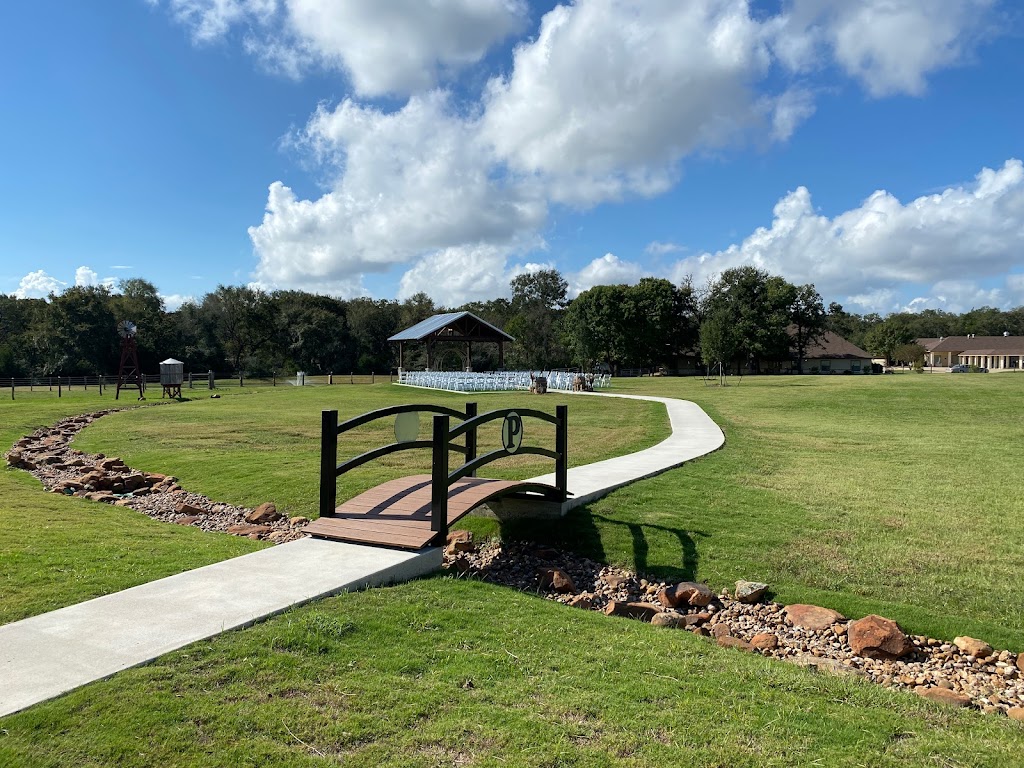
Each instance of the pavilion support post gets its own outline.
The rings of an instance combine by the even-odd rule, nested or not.
[[[476,459],[478,447],[478,439],[477,430],[475,427],[466,432],[466,453],[465,462],[468,463]],[[466,404],[466,414],[467,420],[474,418],[478,415],[478,407],[476,402],[471,402]],[[477,474],[474,470],[469,476],[474,478]]]
[[[399,341],[399,370],[404,369],[404,341]]]
[[[431,530],[437,534],[435,540],[441,543],[446,539],[448,530],[447,514],[449,441],[448,437],[449,429],[449,415],[434,415],[433,420],[433,440],[431,498]]]
[[[557,405],[556,410],[556,451],[557,455],[556,464],[556,486],[559,492],[562,502],[567,500],[567,461],[568,443],[567,420],[567,405]]]
[[[466,372],[472,372],[472,359],[471,342],[467,341],[466,344]]]
[[[338,414],[337,410],[323,410],[322,415],[321,445],[320,498],[319,511],[320,517],[329,518],[335,515],[337,489],[337,456]]]

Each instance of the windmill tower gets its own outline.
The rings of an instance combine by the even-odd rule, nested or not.
[[[120,391],[124,388],[137,388],[139,392],[139,400],[144,399],[145,380],[139,364],[136,343],[137,327],[132,321],[122,320],[117,325],[117,330],[121,340],[121,352],[117,386],[115,399],[119,399]]]

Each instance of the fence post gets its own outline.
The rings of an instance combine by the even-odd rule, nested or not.
[[[443,544],[448,532],[447,509],[448,483],[448,461],[449,447],[448,443],[449,415],[434,415],[433,420],[433,439],[431,497],[431,530],[437,533],[436,539]]]
[[[57,378],[58,386],[58,398],[62,397],[62,387],[61,378],[58,374]]]
[[[211,391],[215,388],[214,379],[214,373],[211,369],[208,372],[208,386]]]
[[[273,386],[276,387],[276,369],[275,369],[272,374],[273,378]]]
[[[98,378],[98,383],[99,393],[102,397],[103,394],[104,382],[104,377],[101,373]]]
[[[557,423],[556,428],[556,452],[559,456],[556,460],[556,486],[560,493],[561,501],[565,502],[567,498],[567,456],[568,446],[567,423],[567,405],[557,405],[556,410]]]
[[[331,371],[328,376],[328,385],[333,385],[333,372]]]
[[[240,371],[239,376],[239,386],[244,388],[243,375]]]
[[[350,384],[354,384],[354,372],[350,372]]]
[[[193,389],[193,375],[191,371],[190,371],[188,375],[188,387],[189,389]]]
[[[375,372],[371,372],[371,384],[374,384],[375,382]]]
[[[336,504],[338,416],[337,410],[322,410],[321,448],[320,489],[320,500],[319,513],[322,518],[334,516]]]
[[[15,386],[14,379],[12,376],[11,381],[11,396],[12,402],[15,398]]]
[[[473,461],[477,456],[478,437],[476,426],[466,432],[466,463]],[[467,420],[478,416],[478,407],[476,402],[468,402],[466,405],[466,412]],[[477,475],[475,470],[469,476],[474,477]]]

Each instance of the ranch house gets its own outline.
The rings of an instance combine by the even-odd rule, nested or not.
[[[976,335],[941,337],[937,339],[925,338],[916,340],[926,349],[928,364],[932,366],[949,367],[959,364],[973,365],[994,370],[1021,370],[1024,359],[1024,337],[1014,336],[1005,333],[1001,336],[980,336]]]

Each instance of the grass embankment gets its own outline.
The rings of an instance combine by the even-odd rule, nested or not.
[[[435,578],[391,588],[341,596],[193,646],[0,721],[0,764],[49,768],[68,766],[370,766],[538,766],[675,765],[753,767],[788,765],[1017,766],[1024,747],[1024,728],[974,711],[950,710],[864,683],[816,675],[790,665],[720,648],[692,635],[562,607],[537,598],[479,583]]]
[[[235,537],[206,535],[196,529],[161,524],[131,510],[43,492],[40,483],[28,473],[2,466],[0,476],[0,623],[6,623],[259,549],[265,544]],[[16,401],[0,402],[0,454],[7,452],[13,442],[40,427],[50,425],[67,416],[118,406],[131,406],[134,401],[114,401],[112,388],[101,397],[96,390],[65,392],[59,399],[55,392],[18,393]]]

